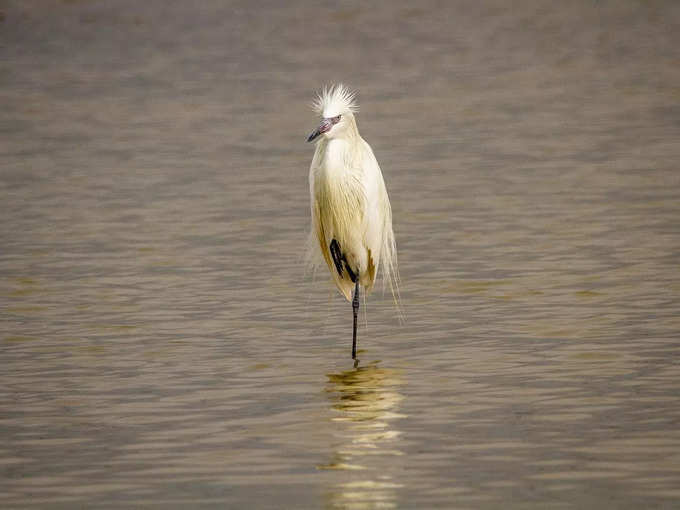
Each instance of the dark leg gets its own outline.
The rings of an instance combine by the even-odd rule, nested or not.
[[[352,303],[353,311],[353,336],[352,355],[352,359],[356,359],[356,344],[357,326],[357,322],[359,306],[359,280],[360,279],[356,278],[355,283],[355,290],[353,299]]]

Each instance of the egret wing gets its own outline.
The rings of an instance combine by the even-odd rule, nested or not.
[[[381,170],[370,146],[364,140],[363,175],[363,183],[366,195],[366,205],[364,241],[374,268],[371,277],[371,284],[368,289],[373,285],[377,272],[381,270],[384,285],[389,285],[396,301],[398,294],[398,273],[396,247],[392,226],[392,216],[391,207]]]

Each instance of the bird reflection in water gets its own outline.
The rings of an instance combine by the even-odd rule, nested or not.
[[[349,480],[333,487],[329,495],[329,508],[369,509],[378,508],[392,508],[396,506],[396,490],[402,486],[394,478],[395,458],[403,455],[399,448],[401,433],[394,428],[394,421],[405,416],[396,411],[403,397],[398,391],[401,381],[397,370],[378,367],[378,361],[362,367],[355,365],[354,369],[335,374],[328,374],[328,384],[326,390],[333,412],[333,421],[338,423],[338,441],[331,459],[327,464],[318,466],[319,469],[346,470],[355,473]]]

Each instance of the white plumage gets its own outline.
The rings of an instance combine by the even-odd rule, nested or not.
[[[348,301],[352,299],[352,289],[355,288],[355,325],[358,306],[358,284],[368,291],[372,290],[378,271],[382,273],[384,281],[389,285],[396,302],[398,277],[396,246],[393,232],[391,207],[381,170],[370,146],[359,134],[354,114],[357,110],[354,93],[341,84],[322,90],[314,103],[314,109],[323,117],[319,127],[309,136],[308,141],[317,140],[309,175],[312,227],[310,248],[320,251],[338,288]]]

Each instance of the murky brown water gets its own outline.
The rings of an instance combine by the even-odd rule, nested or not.
[[[510,2],[408,3],[283,3],[257,7],[250,2],[4,2],[0,6],[1,131],[0,208],[0,506],[67,508],[677,508],[680,503],[680,67],[680,5],[676,2]],[[360,367],[351,363],[351,309],[325,280],[305,273],[301,250],[308,226],[307,171],[313,148],[303,140],[315,121],[308,104],[316,87],[341,79],[360,90],[359,125],[382,165],[393,203],[407,322],[399,326],[388,296],[371,295],[359,337]]]

